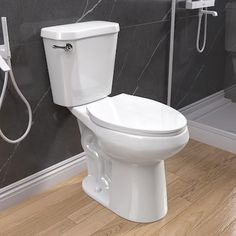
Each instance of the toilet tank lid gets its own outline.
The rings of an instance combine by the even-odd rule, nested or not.
[[[71,24],[61,25],[43,28],[41,30],[41,37],[56,40],[62,41],[65,40],[78,40],[78,39],[90,37],[100,35],[115,33],[119,32],[119,24],[114,22],[100,21],[88,21],[90,22],[75,23]]]

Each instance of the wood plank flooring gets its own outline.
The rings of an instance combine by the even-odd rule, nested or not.
[[[236,155],[221,150],[192,140],[191,139],[186,148],[174,157],[166,161],[166,167],[169,211],[165,218],[157,222],[149,224],[140,224],[128,221],[121,218],[86,196],[81,187],[81,182],[86,173],[68,181],[43,194],[37,196],[13,208],[6,210],[0,214],[0,236],[41,236],[45,235],[52,236],[84,236],[88,235],[99,236],[125,235],[186,236],[236,236]]]

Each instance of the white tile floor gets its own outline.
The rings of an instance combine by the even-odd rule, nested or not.
[[[188,126],[190,133],[191,138],[210,145],[215,146],[222,149],[236,154],[236,103],[234,103],[229,99],[225,98],[224,91],[221,91],[197,102],[189,105],[181,110],[180,111],[185,115],[188,120]]]

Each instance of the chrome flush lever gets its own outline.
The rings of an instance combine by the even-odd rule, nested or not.
[[[70,43],[68,43],[64,46],[53,45],[53,48],[56,49],[63,49],[67,52],[68,52],[72,51],[73,47]]]

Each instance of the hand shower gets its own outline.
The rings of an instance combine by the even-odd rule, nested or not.
[[[212,7],[215,6],[215,0],[194,0],[196,1],[190,0],[186,0],[186,5],[184,6],[188,9],[199,9],[198,27],[197,34],[196,47],[198,52],[201,53],[205,50],[207,37],[207,31],[208,19],[208,15],[211,15],[215,17],[218,16],[217,12],[208,10],[208,7]],[[202,21],[204,15],[204,26],[203,39],[203,43],[201,47],[200,45],[200,37],[202,25]]]
[[[200,9],[199,10],[198,30],[197,33],[196,47],[198,52],[201,53],[205,50],[207,37],[207,33],[208,17],[209,14],[215,17],[218,16],[217,12],[215,11],[210,11],[206,9],[208,8],[202,8]],[[203,43],[201,47],[200,45],[200,38],[202,23],[203,15],[204,17],[204,28]]]
[[[32,122],[32,111],[29,103],[24,96],[20,90],[16,82],[12,68],[11,63],[11,55],[9,41],[8,35],[7,22],[6,17],[1,17],[2,25],[4,44],[0,46],[0,69],[5,73],[3,86],[2,91],[0,97],[0,111],[2,106],[2,105],[6,92],[8,82],[9,78],[9,75],[14,88],[22,101],[26,105],[28,112],[29,117],[28,121],[28,125],[26,130],[22,136],[14,140],[10,139],[2,132],[1,127],[0,130],[0,137],[2,137],[5,141],[13,144],[22,141],[28,134],[31,128]]]

